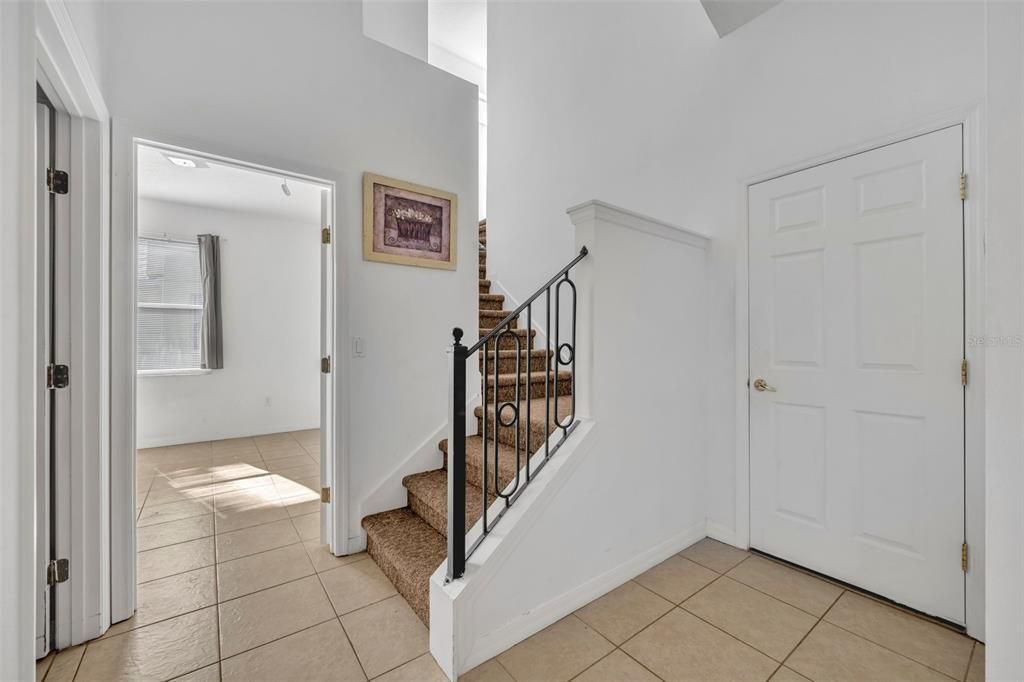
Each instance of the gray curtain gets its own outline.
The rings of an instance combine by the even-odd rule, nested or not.
[[[220,255],[219,236],[207,234],[197,236],[199,249],[201,279],[204,298],[201,331],[201,368],[206,369],[223,369],[223,342],[220,285]]]

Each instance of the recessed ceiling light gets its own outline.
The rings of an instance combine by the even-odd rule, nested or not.
[[[169,156],[165,157],[173,164],[180,167],[189,168],[196,168],[197,166],[196,162],[191,159],[186,158],[182,157]]]

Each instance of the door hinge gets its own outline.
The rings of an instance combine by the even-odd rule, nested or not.
[[[330,503],[331,499],[331,491],[330,487],[321,487],[321,503]]]
[[[331,360],[330,356],[321,358],[321,372],[327,374],[325,373],[330,373],[331,369]]]
[[[964,573],[968,572],[969,560],[969,552],[968,545],[966,542],[962,544],[961,553],[961,569]]]
[[[967,177],[966,173],[961,173],[960,178],[959,190],[960,194],[960,198],[962,201],[967,199]]]
[[[963,386],[967,386],[969,377],[969,367],[967,359],[962,359],[961,364],[961,368],[960,372],[961,376],[961,381]]]
[[[66,388],[69,384],[69,366],[61,364],[51,364],[47,366],[46,375],[46,385],[47,389],[57,389]]]
[[[331,243],[331,232],[329,227],[323,227],[321,233],[321,238],[322,244],[326,245]]]
[[[64,171],[53,169],[47,169],[47,187],[49,192],[55,194],[67,194],[69,182],[68,173]]]
[[[69,559],[59,559],[50,561],[47,567],[47,585],[53,585],[65,582],[69,579],[70,565]]]

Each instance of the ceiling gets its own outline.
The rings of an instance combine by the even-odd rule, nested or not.
[[[272,174],[211,161],[184,153],[172,152],[140,145],[138,153],[138,194],[139,198],[154,199],[225,210],[235,210],[261,214],[291,220],[320,224],[320,186],[294,180],[286,181],[292,196],[286,196],[281,188],[283,178]],[[196,164],[195,168],[180,167],[171,162],[169,157],[191,160]]]

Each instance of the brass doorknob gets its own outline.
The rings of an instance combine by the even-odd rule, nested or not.
[[[775,388],[767,384],[767,382],[762,378],[757,378],[753,383],[754,389],[760,392],[768,391],[769,392],[776,392]]]

